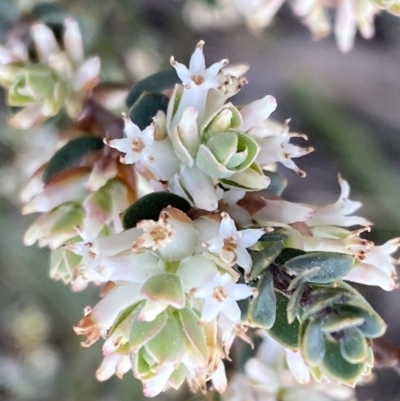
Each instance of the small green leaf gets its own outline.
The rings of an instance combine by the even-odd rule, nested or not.
[[[152,123],[152,119],[160,109],[166,113],[168,107],[169,99],[168,97],[160,93],[149,93],[141,96],[133,106],[129,110],[128,114],[133,123],[137,125],[141,130],[143,130]]]
[[[250,304],[247,317],[249,322],[255,327],[266,329],[270,329],[275,323],[276,311],[276,295],[274,289],[273,277],[271,272],[267,270],[261,277],[257,287],[258,291],[258,295],[254,297]]]
[[[350,271],[354,264],[354,258],[348,255],[330,252],[312,252],[296,257],[286,262],[285,266],[289,269],[297,273],[303,272],[304,270],[316,267],[320,267],[320,271],[313,276],[309,281],[316,283],[327,283],[338,280],[345,276]]]
[[[115,330],[126,318],[132,314],[139,305],[140,304],[136,303],[128,307],[121,312],[120,313],[114,322],[108,333],[108,335],[112,335]]]
[[[250,280],[254,279],[260,275],[276,258],[281,252],[283,248],[283,243],[278,241],[272,242],[266,245],[265,248],[260,251],[251,251],[252,260],[253,262],[252,267],[249,278]]]
[[[305,270],[304,271],[299,273],[291,282],[288,288],[288,292],[294,289],[300,285],[313,280],[312,279],[312,278],[319,273],[321,269],[319,266],[315,266],[315,267]]]
[[[276,292],[276,299],[277,303],[275,323],[268,332],[274,339],[281,343],[285,347],[296,351],[299,347],[299,332],[300,326],[298,321],[296,320],[291,324],[288,323],[287,316],[287,310],[289,299],[284,295],[277,291]]]
[[[124,213],[122,219],[124,228],[127,229],[135,227],[139,221],[147,219],[157,221],[162,210],[169,206],[176,208],[186,213],[190,210],[191,207],[188,201],[181,197],[172,193],[164,192],[155,192],[144,196],[131,205]]]
[[[324,337],[320,326],[320,322],[315,320],[316,321],[308,321],[306,324],[305,329],[302,329],[304,332],[301,339],[301,351],[304,358],[310,365],[318,365],[322,360],[324,356],[325,352],[325,346]]]
[[[129,108],[134,105],[141,95],[145,93],[159,93],[166,89],[171,88],[176,84],[181,82],[180,79],[176,73],[175,69],[171,69],[162,71],[145,78],[139,82],[131,88],[127,97],[126,102],[127,107]]]
[[[48,163],[43,173],[43,182],[46,184],[57,174],[67,169],[78,166],[82,159],[90,152],[101,149],[105,146],[102,139],[97,137],[84,136],[72,140],[69,142],[55,153]]]
[[[145,348],[158,364],[173,363],[179,360],[185,352],[184,335],[179,322],[174,316],[170,315],[167,322],[158,334],[145,344]]]
[[[152,321],[147,322],[143,321],[139,321],[137,318],[139,311],[138,311],[132,325],[129,343],[131,350],[135,352],[142,347],[145,343],[149,341],[157,335],[163,328],[167,322],[167,313],[161,313]]]
[[[343,357],[350,363],[361,363],[366,361],[368,357],[368,351],[369,347],[367,342],[364,336],[360,330],[354,327],[346,330],[344,336],[340,340],[340,349]]]
[[[331,341],[326,341],[326,350],[324,358],[321,365],[322,370],[327,377],[333,381],[338,382],[350,386],[354,386],[364,371],[364,364],[354,364],[350,363],[343,357],[341,353],[340,346],[337,342]]]
[[[271,193],[275,195],[280,196],[286,187],[287,185],[287,180],[279,174],[278,173],[266,170],[263,170],[264,175],[268,176],[269,177],[271,181],[269,185],[265,190],[267,192]]]

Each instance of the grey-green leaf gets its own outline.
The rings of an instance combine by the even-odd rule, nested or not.
[[[69,142],[55,153],[48,163],[43,173],[43,182],[46,184],[57,174],[67,169],[78,166],[84,156],[93,151],[104,148],[104,144],[102,138],[87,136],[83,136],[72,140]]]
[[[152,123],[152,119],[157,113],[160,110],[166,113],[168,106],[169,98],[163,94],[159,93],[148,93],[150,94],[145,94],[139,98],[137,102],[132,106],[128,113],[129,116],[133,123],[134,123],[142,130],[143,130]]]
[[[289,299],[284,295],[276,290],[276,299],[277,303],[275,323],[267,332],[276,340],[286,347],[293,350],[297,350],[299,347],[299,332],[300,326],[298,321],[296,320],[291,324],[288,323],[287,314],[287,310]]]
[[[167,69],[169,70],[162,71],[145,78],[139,82],[131,88],[127,97],[126,102],[127,107],[130,108],[139,99],[142,94],[147,93],[159,93],[166,89],[171,88],[176,84],[180,83],[180,79],[176,73],[175,69]]]
[[[258,290],[258,295],[254,297],[249,307],[248,315],[248,319],[252,324],[255,327],[266,329],[270,329],[275,323],[276,311],[276,297],[274,289],[273,277],[270,271],[267,270],[261,277],[257,288]]]
[[[307,322],[305,330],[304,328],[304,333],[301,339],[301,351],[303,356],[307,362],[311,365],[315,365],[319,364],[322,360],[325,354],[325,346],[324,337],[320,326],[320,322],[316,320]]]
[[[351,269],[354,263],[354,258],[348,255],[330,252],[312,252],[296,257],[286,262],[285,266],[289,269],[297,273],[304,272],[302,271],[316,267],[320,267],[320,271],[310,279],[310,282],[319,283],[327,283],[338,280],[345,276]]]
[[[250,274],[250,280],[254,279],[260,275],[276,258],[281,252],[283,248],[283,243],[279,241],[275,241],[265,245],[265,247],[260,251],[255,251],[251,252],[253,263],[252,268]]]
[[[188,212],[191,207],[188,201],[181,197],[172,193],[164,192],[155,192],[144,196],[131,205],[124,213],[122,218],[124,229],[134,228],[139,221],[146,219],[157,221],[160,213],[163,209],[169,206],[179,209],[185,213]]]
[[[344,336],[340,340],[340,349],[343,357],[350,363],[361,363],[366,361],[368,357],[368,351],[369,347],[367,342],[362,332],[358,329],[356,327],[346,330]]]

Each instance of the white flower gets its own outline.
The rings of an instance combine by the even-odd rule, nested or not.
[[[131,368],[130,356],[124,354],[118,353],[114,353],[105,356],[100,366],[96,372],[96,378],[100,381],[104,381],[108,379],[115,374],[117,377],[122,378],[123,375],[128,372]]]
[[[249,213],[242,207],[237,204],[246,195],[246,191],[233,189],[225,191],[218,186],[216,190],[219,201],[219,210],[227,212],[233,219],[237,224],[243,226],[247,226],[251,224],[251,218]]]
[[[400,261],[395,259],[391,255],[400,249],[400,238],[395,238],[388,241],[384,244],[380,246],[374,246],[369,249],[362,261],[358,262],[348,274],[342,279],[367,285],[376,285],[387,291],[390,291],[397,288],[397,274],[395,266]]]
[[[133,164],[140,161],[146,164],[154,161],[151,155],[150,149],[154,141],[154,124],[150,125],[142,131],[140,129],[137,125],[132,122],[128,116],[124,114],[123,116],[125,127],[124,131],[127,137],[122,139],[107,140],[106,144],[111,147],[116,149],[121,152],[126,153],[125,157],[121,157],[121,162],[125,164]]]
[[[228,60],[225,59],[212,65],[206,69],[205,64],[205,59],[203,53],[204,40],[197,43],[196,49],[191,58],[189,68],[175,60],[173,56],[172,56],[170,61],[172,66],[175,68],[177,73],[183,84],[186,88],[197,89],[204,89],[219,88],[218,75],[221,69],[228,64]]]
[[[361,207],[361,202],[356,201],[352,201],[349,199],[350,187],[347,181],[345,181],[339,174],[339,182],[341,189],[341,193],[336,203],[324,206],[310,206],[316,211],[307,222],[307,226],[330,226],[328,225],[347,227],[355,225],[370,226],[371,222],[364,218],[359,216],[349,216]]]
[[[216,318],[221,312],[229,320],[236,323],[239,323],[241,319],[241,311],[236,301],[241,300],[253,295],[254,293],[253,289],[245,284],[233,284],[230,274],[218,274],[213,277],[212,281],[203,284],[194,291],[194,297],[197,298],[204,299],[204,305],[202,310],[201,321],[205,322],[209,322]]]
[[[226,263],[232,266],[236,263],[245,270],[248,274],[252,265],[252,261],[249,253],[246,248],[250,247],[255,244],[262,235],[266,233],[266,228],[256,229],[249,229],[237,231],[234,221],[231,218],[226,212],[221,212],[222,219],[219,230],[219,235],[207,241],[204,245],[208,250],[210,252],[216,254]]]

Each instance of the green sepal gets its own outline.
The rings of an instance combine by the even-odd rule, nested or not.
[[[192,309],[187,307],[177,311],[179,316],[185,338],[186,346],[186,352],[193,358],[201,363],[206,363],[207,359],[207,347],[205,334],[199,322],[199,318]]]
[[[340,349],[343,357],[350,363],[361,363],[366,361],[368,357],[368,351],[369,347],[367,342],[362,332],[358,328],[353,327],[345,331],[344,336],[340,340]]]
[[[314,267],[318,267],[321,269],[313,276],[308,278],[309,282],[320,283],[327,283],[338,280],[345,276],[350,271],[354,264],[354,258],[348,255],[330,252],[309,252],[304,255],[298,256],[286,262],[285,266],[293,272],[300,273],[307,269],[310,269]]]
[[[164,302],[178,309],[184,308],[185,302],[185,294],[182,287],[182,283],[180,279],[177,275],[169,273],[162,273],[153,276],[148,279],[143,285],[141,289],[141,293],[145,295],[152,300]]]
[[[130,335],[129,344],[131,351],[135,352],[141,348],[145,344],[157,335],[163,328],[166,324],[168,319],[165,312],[160,314],[152,321],[141,321],[137,319],[138,314],[139,316],[139,311],[138,311],[133,321],[131,330]]]
[[[168,107],[169,99],[166,95],[159,93],[149,93],[141,96],[135,104],[129,110],[128,114],[133,123],[137,125],[142,131],[151,124],[154,116],[156,116],[157,112],[161,110],[166,113]]]
[[[249,278],[250,280],[254,279],[260,275],[276,258],[281,252],[283,248],[283,243],[278,241],[263,245],[266,246],[260,251],[250,251],[253,263]]]
[[[111,327],[108,333],[109,336],[113,334],[113,333],[116,329],[127,317],[131,315],[140,304],[141,303],[136,303],[132,305],[123,310],[118,316]]]
[[[341,354],[340,345],[336,342],[327,340],[325,345],[326,347],[325,355],[321,365],[322,370],[327,377],[333,381],[341,383],[350,386],[354,386],[363,373],[365,368],[365,364],[353,364],[348,362]]]
[[[301,351],[302,355],[306,361],[311,365],[318,365],[322,360],[324,356],[325,352],[325,346],[324,337],[320,326],[320,322],[316,320],[310,321],[304,324],[304,329],[302,326],[301,347]]]
[[[270,329],[274,325],[276,316],[276,302],[277,304],[276,295],[274,289],[273,277],[271,272],[267,270],[262,275],[257,286],[258,294],[252,300],[249,307],[247,318],[251,326],[266,329]]]
[[[180,210],[187,214],[191,207],[187,200],[175,194],[166,192],[155,192],[146,195],[140,198],[127,209],[124,211],[122,219],[123,225],[125,229],[134,228],[140,220],[145,220],[147,219],[157,221],[162,210],[167,207],[170,206]]]
[[[173,363],[179,360],[185,352],[184,335],[178,319],[171,315],[168,318],[167,322],[157,335],[147,342],[144,347],[151,356],[158,364]]]
[[[57,174],[67,169],[78,166],[82,159],[90,152],[104,148],[104,144],[102,139],[97,137],[83,136],[78,138],[74,139],[69,142],[55,153],[48,163],[43,173],[43,182],[46,184]]]
[[[300,326],[298,320],[296,320],[290,324],[288,323],[287,314],[287,310],[289,299],[284,295],[276,290],[276,316],[274,325],[268,330],[267,330],[270,335],[284,346],[292,350],[298,350],[299,346],[299,332]]]
[[[265,190],[265,191],[275,195],[280,196],[283,192],[287,185],[288,181],[278,173],[266,170],[263,170],[264,175],[265,175],[270,178],[271,181],[269,185]]]
[[[170,69],[168,70],[162,71],[145,78],[132,87],[129,92],[126,99],[126,104],[128,108],[134,105],[141,95],[145,93],[159,93],[166,89],[173,87],[176,84],[181,82],[180,79],[176,73],[175,69]]]
[[[178,391],[186,379],[188,372],[184,364],[181,363],[173,372],[168,380],[168,384],[173,388]]]

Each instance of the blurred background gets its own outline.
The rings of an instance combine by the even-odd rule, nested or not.
[[[171,55],[186,64],[198,41],[204,38],[206,59],[209,64],[227,57],[232,63],[245,62],[252,66],[247,74],[249,83],[232,102],[240,105],[270,94],[277,98],[278,106],[273,118],[282,121],[291,117],[291,130],[306,133],[315,152],[299,160],[298,165],[307,172],[307,178],[301,180],[290,170],[279,171],[290,181],[285,194],[289,200],[314,204],[335,202],[339,194],[338,171],[351,183],[352,198],[363,202],[362,214],[375,223],[374,230],[368,237],[380,244],[400,234],[400,20],[387,14],[376,17],[376,35],[370,42],[357,37],[355,48],[346,56],[338,51],[333,36],[316,42],[287,7],[283,7],[272,25],[258,36],[253,36],[237,18],[221,29],[200,30],[202,14],[188,16],[184,1],[160,0],[118,0],[103,2],[87,0],[59,1],[55,3],[54,18],[63,18],[67,13],[78,19],[83,31],[88,55],[99,55],[102,61],[102,81],[122,82],[128,87],[142,78],[168,66]],[[98,289],[93,288],[83,293],[72,293],[64,284],[48,279],[49,259],[48,251],[24,247],[21,238],[35,216],[20,216],[19,192],[34,169],[50,157],[60,132],[56,125],[49,123],[39,129],[22,132],[7,127],[8,112],[4,104],[4,92],[0,94],[0,401],[39,401],[87,401],[142,400],[141,387],[128,372],[122,381],[114,378],[104,383],[96,382],[94,374],[101,360],[101,343],[82,349],[72,327],[80,319],[84,306],[96,304]],[[400,346],[400,292],[385,293],[378,288],[359,288],[389,325],[385,339]],[[375,382],[357,389],[359,399],[381,401],[400,401],[400,378],[395,372],[384,369],[377,372]],[[5,43],[7,29],[26,12],[31,12],[36,0],[0,0],[0,42]],[[178,399],[177,393],[160,395],[157,400]]]

